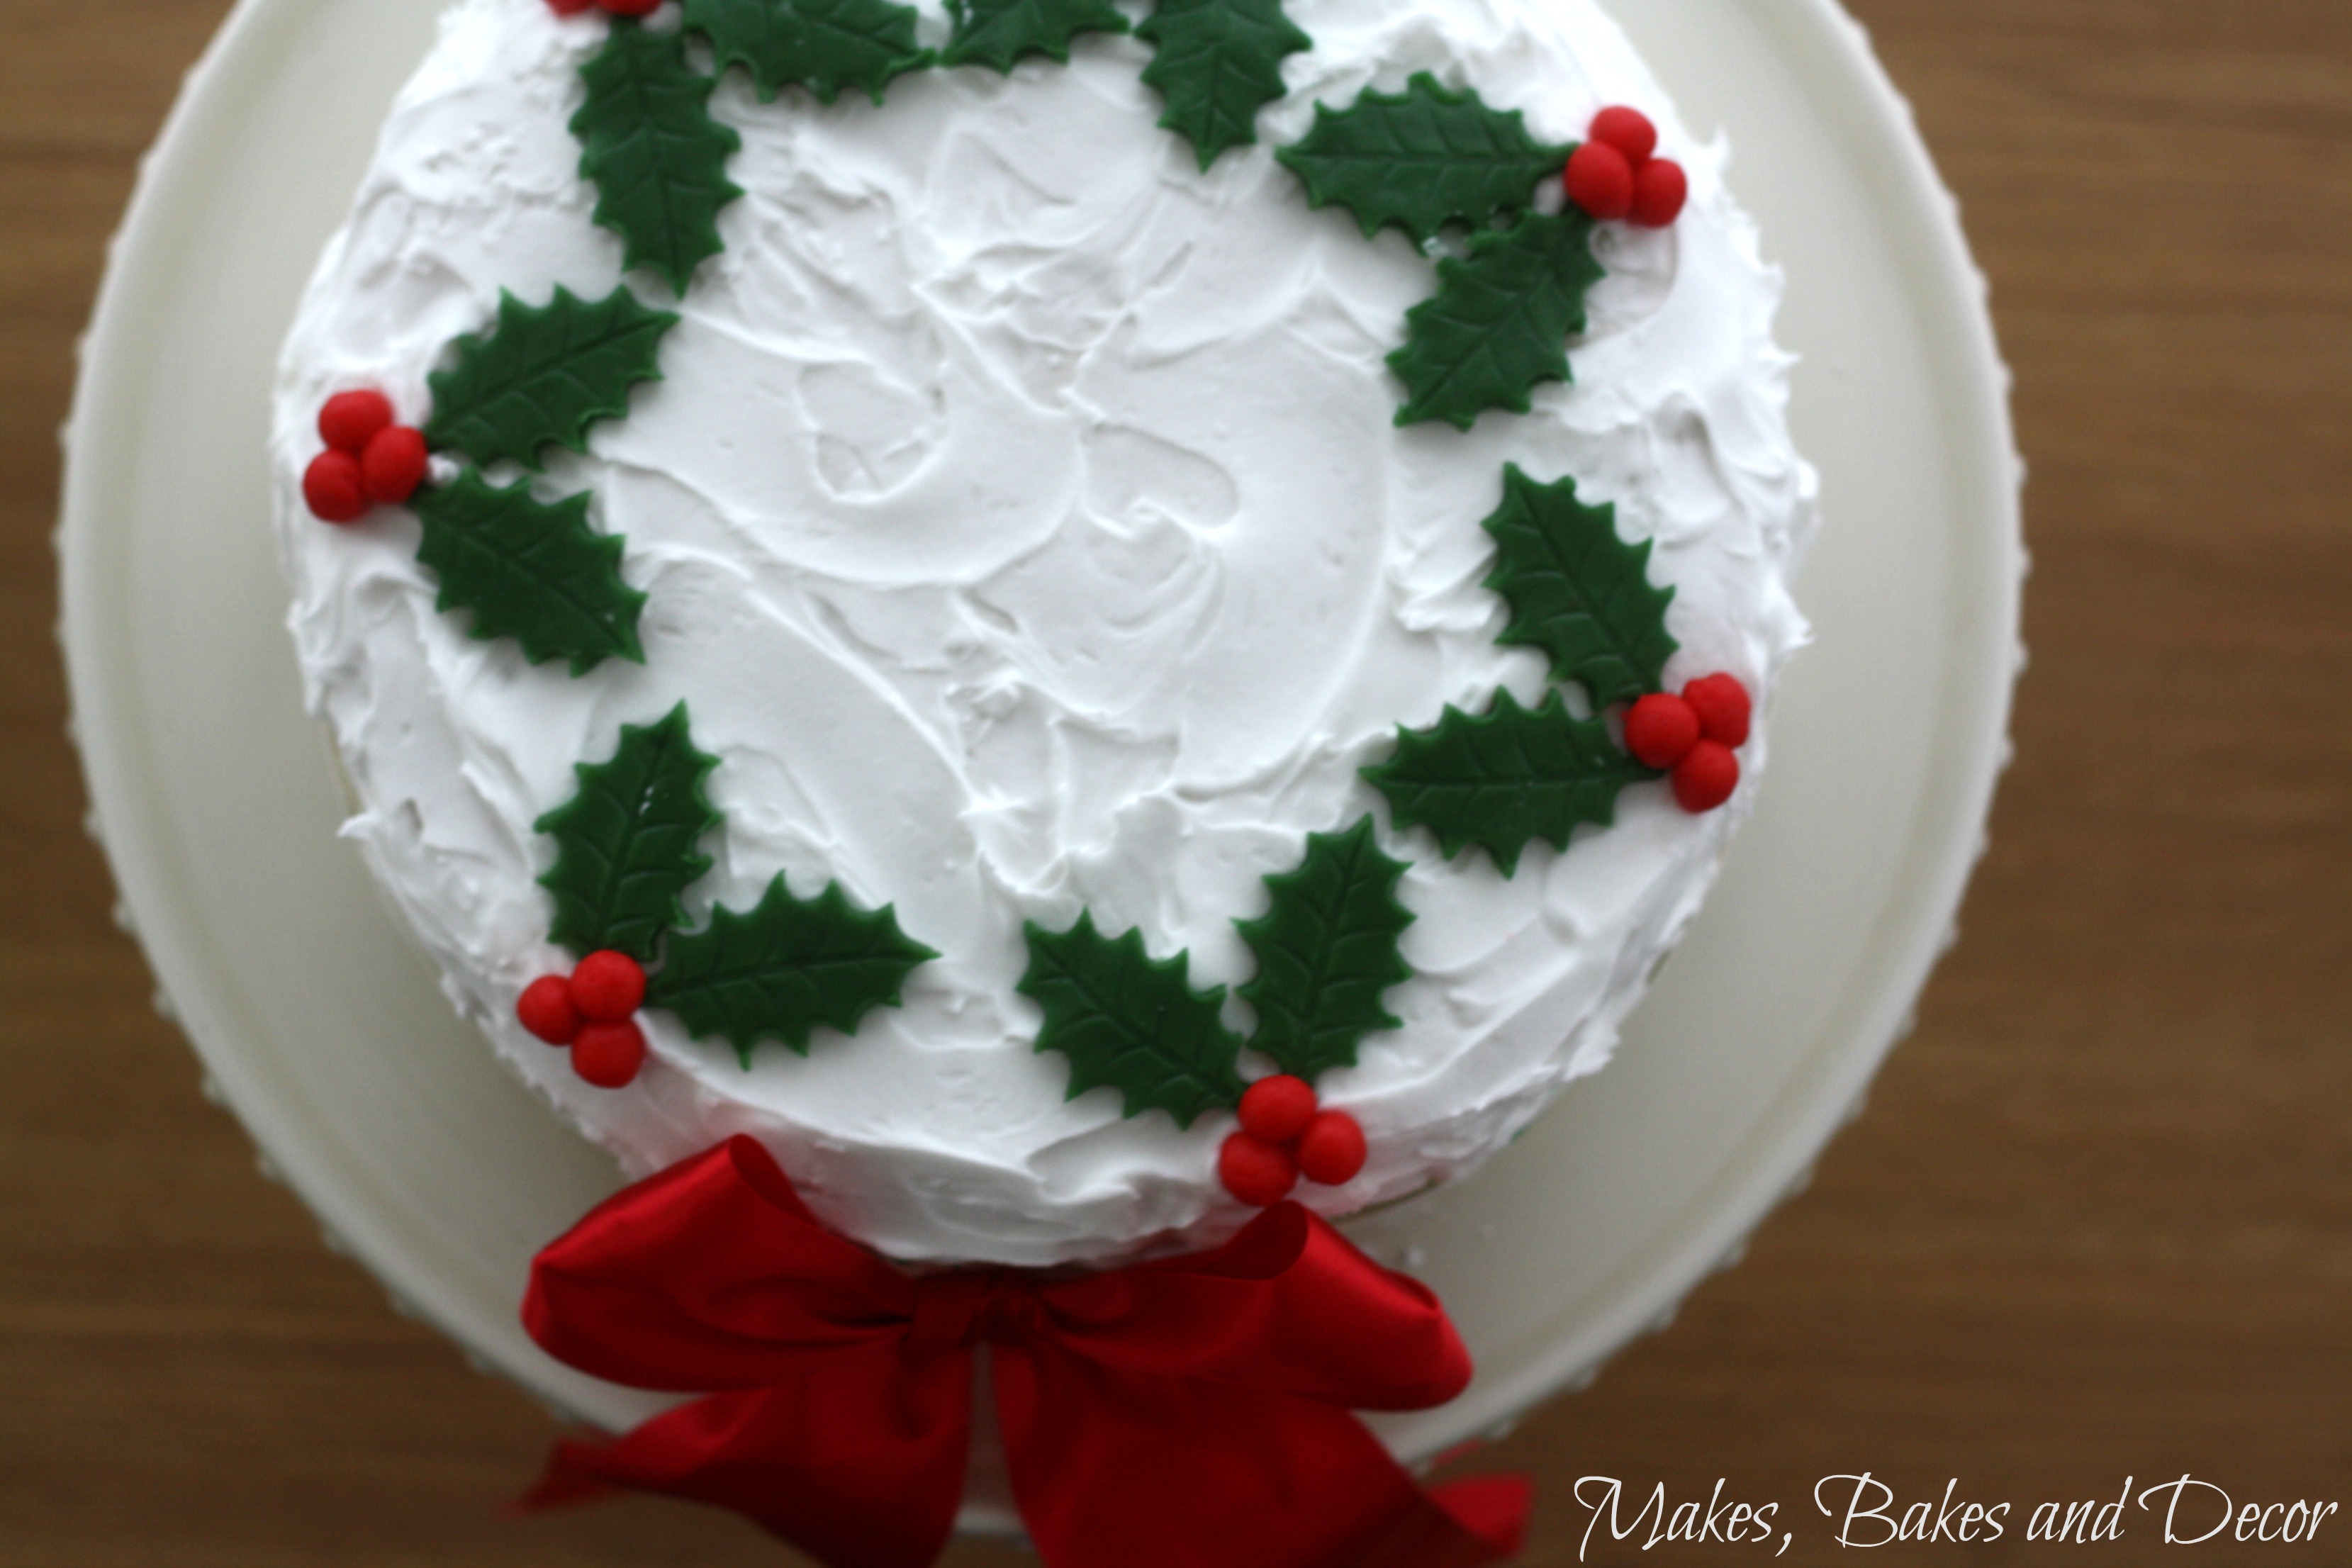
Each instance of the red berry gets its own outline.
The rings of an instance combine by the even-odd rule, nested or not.
[[[326,522],[341,524],[353,522],[365,516],[371,508],[360,461],[347,452],[332,449],[320,455],[307,469],[302,482],[305,500],[312,513]]]
[[[1687,175],[1679,164],[1670,160],[1657,159],[1643,166],[1635,176],[1630,217],[1638,226],[1659,229],[1672,226],[1683,212],[1688,195]]]
[[[1657,129],[1646,115],[1631,107],[1614,106],[1601,110],[1591,123],[1588,139],[1615,147],[1637,171],[1654,154],[1658,140]]]
[[[638,1076],[647,1053],[646,1040],[640,1027],[634,1022],[588,1024],[583,1028],[572,1045],[572,1065],[580,1077],[593,1085],[608,1089],[624,1089]]]
[[[602,7],[610,14],[631,16],[646,16],[657,8],[662,0],[601,0]]]
[[[1314,1089],[1302,1079],[1285,1074],[1261,1079],[1250,1086],[1238,1105],[1242,1130],[1269,1143],[1287,1143],[1302,1132],[1317,1112],[1318,1101]]]
[[[1242,1131],[1230,1135],[1220,1149],[1219,1175],[1226,1190],[1240,1202],[1261,1207],[1270,1206],[1285,1199],[1297,1182],[1298,1170],[1288,1149]]]
[[[605,951],[590,953],[581,961],[570,980],[570,1000],[586,1020],[599,1024],[621,1024],[630,1019],[642,1005],[647,986],[645,973],[638,962],[620,952]]]
[[[1748,692],[1733,676],[1718,673],[1687,683],[1682,697],[1696,711],[1706,737],[1727,747],[1737,748],[1746,743],[1750,732],[1752,704]]]
[[[1575,204],[1597,220],[1622,219],[1632,209],[1636,184],[1633,168],[1621,152],[1602,142],[1587,142],[1577,149],[1566,165],[1565,183],[1568,195]]]
[[[1643,696],[1628,710],[1624,723],[1625,746],[1640,761],[1651,768],[1670,769],[1681,762],[1702,737],[1702,719],[1694,705],[1681,697],[1663,693]]]
[[[1312,1182],[1327,1185],[1340,1185],[1351,1180],[1363,1169],[1368,1154],[1366,1138],[1355,1118],[1342,1111],[1324,1110],[1316,1116],[1300,1137],[1297,1148],[1297,1169]]]
[[[1676,799],[1685,810],[1696,815],[1710,812],[1728,802],[1739,781],[1740,768],[1737,756],[1727,747],[1712,740],[1701,740],[1674,771],[1672,780]]]
[[[380,430],[370,441],[361,460],[363,479],[369,494],[377,504],[402,505],[408,501],[422,483],[429,467],[428,452],[423,434],[412,427],[394,426]]]
[[[536,980],[524,991],[517,1005],[517,1017],[530,1034],[552,1046],[569,1045],[580,1035],[583,1021],[573,1003],[570,985],[562,976],[549,975]]]
[[[566,16],[574,16],[592,8],[596,0],[549,0],[551,8],[557,15]]]
[[[392,404],[382,393],[372,390],[345,392],[330,398],[323,406],[318,420],[319,433],[331,448],[358,457],[375,435],[394,423],[395,416]]]

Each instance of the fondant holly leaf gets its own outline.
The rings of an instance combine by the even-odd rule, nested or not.
[[[485,640],[512,637],[533,665],[567,658],[576,677],[611,656],[644,663],[636,627],[646,595],[625,584],[618,571],[625,546],[620,537],[599,534],[588,523],[589,497],[579,494],[548,505],[531,496],[528,480],[505,489],[492,487],[469,468],[451,484],[422,488],[410,503],[424,525],[417,558],[438,579],[438,610],[471,612],[471,636]]]
[[[832,103],[845,87],[861,88],[878,104],[887,82],[899,74],[930,65],[933,57],[916,44],[917,10],[891,0],[685,0],[684,26],[709,39],[721,71],[737,63],[748,68],[761,101],[772,100],[784,85],[802,84],[823,103]]]
[[[948,0],[954,21],[954,33],[939,58],[945,66],[983,65],[1009,74],[1016,59],[1034,53],[1066,63],[1074,37],[1081,31],[1127,32],[1130,24],[1108,0]]]
[[[625,266],[652,268],[683,296],[698,264],[721,249],[716,215],[743,194],[727,176],[727,160],[741,147],[737,132],[711,119],[707,104],[716,81],[688,68],[681,32],[654,33],[627,17],[615,17],[605,46],[581,68],[588,97],[570,125],[583,150],[581,173],[599,188],[594,221],[620,234],[626,243]]]
[[[696,846],[703,836],[723,825],[705,794],[705,781],[718,763],[692,743],[687,708],[682,702],[655,725],[623,727],[614,758],[604,763],[577,765],[578,790],[572,801],[540,818],[535,829],[556,838],[559,858],[540,881],[555,898],[551,939],[579,955],[610,948],[650,963],[660,934],[685,922],[679,896],[713,864]]]
[[[1297,143],[1276,150],[1276,157],[1302,179],[1314,207],[1338,203],[1350,209],[1369,239],[1386,223],[1424,242],[1451,222],[1483,227],[1499,214],[1527,208],[1539,182],[1559,173],[1571,149],[1537,142],[1526,131],[1520,112],[1494,110],[1472,92],[1452,93],[1424,71],[1412,77],[1401,95],[1365,90],[1348,110],[1335,111],[1318,103],[1314,126]]]
[[[1168,108],[1160,123],[1190,140],[1204,172],[1226,148],[1255,142],[1255,117],[1261,107],[1283,95],[1282,58],[1312,47],[1312,40],[1286,18],[1279,0],[1157,0],[1150,17],[1134,30],[1155,47],[1155,56],[1140,79],[1160,92]]]
[[[1509,604],[1513,619],[1497,642],[1538,647],[1549,657],[1554,679],[1580,681],[1597,708],[1663,689],[1663,667],[1679,647],[1664,622],[1675,590],[1652,586],[1645,574],[1653,543],[1627,544],[1615,531],[1613,504],[1589,508],[1579,501],[1572,478],[1542,486],[1512,464],[1506,468],[1503,505],[1483,524],[1498,545],[1498,563],[1484,584]]]
[[[1185,1129],[1203,1111],[1236,1105],[1244,1089],[1234,1064],[1242,1043],[1220,1020],[1223,987],[1202,994],[1189,988],[1185,956],[1156,962],[1148,958],[1139,931],[1108,941],[1098,934],[1088,913],[1068,933],[1054,934],[1032,923],[1027,929],[1030,963],[1018,989],[1045,1010],[1037,1049],[1058,1051],[1071,1062],[1069,1100],[1099,1087],[1116,1087],[1124,1098],[1124,1115],[1133,1118],[1154,1107],[1166,1110]]]
[[[853,1035],[866,1013],[878,1006],[898,1006],[906,975],[937,953],[903,935],[889,907],[871,913],[856,909],[835,883],[813,901],[795,899],[779,874],[751,912],[741,914],[719,907],[703,932],[672,935],[662,967],[650,978],[646,1004],[674,1012],[697,1038],[723,1037],[733,1045],[747,1069],[759,1041],[773,1038],[803,1057],[818,1026]]]
[[[1475,719],[1449,707],[1436,728],[1424,731],[1401,731],[1397,754],[1388,763],[1364,770],[1365,776],[1387,796],[1397,824],[1430,826],[1448,857],[1473,844],[1486,849],[1506,877],[1513,875],[1525,845],[1538,838],[1564,850],[1578,824],[1610,825],[1617,795],[1625,786],[1659,776],[1616,746],[1602,721],[1571,717],[1556,689],[1536,710],[1527,710],[1507,691],[1499,691],[1490,713]]]
[[[1285,1071],[1309,1082],[1328,1068],[1355,1065],[1358,1042],[1368,1033],[1402,1026],[1381,1004],[1383,991],[1412,975],[1400,952],[1399,936],[1413,919],[1394,896],[1407,866],[1384,855],[1375,843],[1372,819],[1369,816],[1345,833],[1310,836],[1305,862],[1294,872],[1265,879],[1274,899],[1266,916],[1236,924],[1258,961],[1258,973],[1237,993],[1256,1011],[1258,1023],[1249,1045],[1272,1056]]]
[[[546,307],[528,307],[510,294],[503,294],[497,323],[490,334],[458,339],[455,364],[428,377],[435,411],[424,432],[433,447],[459,449],[481,467],[507,458],[536,469],[543,447],[551,444],[584,453],[589,427],[597,420],[625,416],[631,388],[638,382],[661,380],[656,359],[661,341],[680,318],[643,306],[625,286],[600,301],[586,302],[559,287]]]
[[[1565,340],[1585,327],[1584,294],[1604,273],[1590,245],[1594,222],[1580,211],[1556,216],[1528,212],[1509,228],[1475,233],[1466,257],[1440,261],[1438,294],[1408,311],[1408,342],[1387,361],[1412,395],[1395,419],[1399,426],[1442,418],[1466,431],[1490,407],[1525,414],[1532,387],[1541,381],[1570,379]]]

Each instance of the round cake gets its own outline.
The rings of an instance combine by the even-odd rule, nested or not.
[[[277,514],[309,701],[331,727],[359,805],[346,831],[499,1057],[637,1177],[749,1134],[828,1227],[909,1263],[1104,1264],[1218,1243],[1285,1194],[1334,1218],[1469,1173],[1614,1048],[1622,1021],[1700,905],[1763,764],[1765,700],[1806,631],[1787,584],[1814,523],[1814,479],[1788,437],[1776,277],[1724,185],[1725,148],[1693,141],[1624,37],[1591,0],[1264,0],[1249,6],[845,3],[824,36],[781,37],[778,7],[460,0],[391,117],[353,210],[301,302],[276,391]]]

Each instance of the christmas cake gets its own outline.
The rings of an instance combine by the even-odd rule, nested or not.
[[[978,1],[940,15],[875,0],[583,5],[462,0],[393,113],[356,204],[303,300],[277,387],[278,517],[309,700],[331,726],[361,806],[346,830],[501,1056],[638,1175],[743,1132],[765,1144],[825,1224],[911,1262],[1091,1263],[1214,1242],[1285,1193],[1328,1216],[1404,1197],[1473,1169],[1614,1047],[1621,1023],[1701,901],[1764,755],[1754,709],[1804,633],[1786,582],[1812,522],[1812,479],[1787,437],[1774,276],[1722,183],[1723,149],[1692,142],[1618,29],[1585,0],[1202,0],[1131,15],[1099,0]]]
[[[489,1045],[661,1204],[727,1188],[686,1232],[737,1203],[912,1281],[964,1265],[1167,1280],[1190,1254],[1225,1258],[1426,1189],[1473,1170],[1614,1048],[1622,1022],[1701,903],[1765,759],[1764,700],[1806,631],[1787,584],[1814,522],[1813,479],[1789,440],[1776,277],[1724,185],[1725,147],[1692,139],[1624,36],[1588,0],[459,0],[386,124],[377,154],[299,310],[276,391],[277,517],[309,700],[331,728],[359,805],[346,830]],[[534,1289],[534,1330],[591,1369],[662,1387],[729,1387],[567,1337],[562,1262]],[[950,1340],[1003,1336],[987,1291],[947,1311]]]
[[[955,1520],[983,1343],[1013,1499],[1053,1568],[1474,1563],[1510,1550],[1525,1490],[1415,1488],[1349,1411],[1442,1405],[1471,1374],[1442,1306],[1326,1223],[1472,1172],[1608,1053],[1706,892],[1764,761],[1763,701],[1805,632],[1787,584],[1813,526],[1813,479],[1788,438],[1775,278],[1724,184],[1724,147],[1694,142],[1613,23],[1584,0],[457,0],[301,302],[275,388],[276,510],[308,700],[332,728],[359,806],[346,830],[496,1053],[638,1180],[540,1254],[523,1320],[552,1355],[618,1383],[704,1394],[608,1446],[563,1446],[541,1500],[633,1485],[737,1508],[839,1568],[924,1564]]]

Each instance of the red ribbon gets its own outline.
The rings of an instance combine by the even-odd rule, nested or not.
[[[1435,1297],[1417,1282],[1382,1268],[1295,1203],[1269,1208],[1221,1249],[1107,1273],[1047,1276],[995,1268],[914,1278],[817,1223],[761,1146],[741,1136],[631,1187],[599,1207],[536,1258],[523,1321],[547,1352],[590,1374],[639,1388],[706,1393],[606,1446],[562,1443],[531,1505],[547,1507],[616,1486],[676,1495],[738,1510],[834,1568],[924,1568],[943,1550],[958,1511],[969,1445],[976,1344],[987,1342],[1014,1498],[1045,1568],[1471,1568],[1514,1554],[1523,1539],[1528,1488],[1519,1478],[1486,1478],[1424,1494],[1350,1411],[1417,1409],[1450,1401],[1471,1376],[1467,1354]]]

